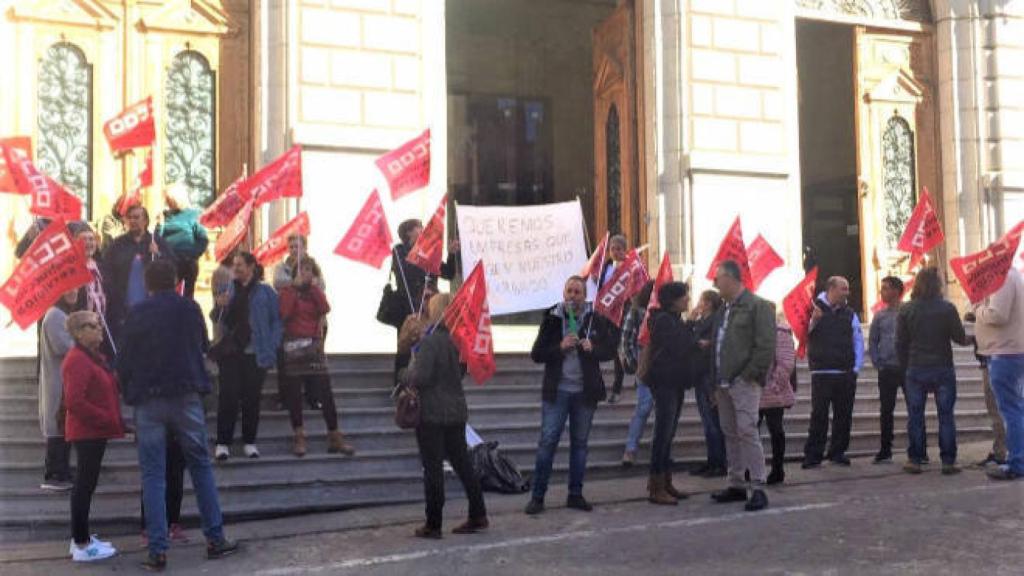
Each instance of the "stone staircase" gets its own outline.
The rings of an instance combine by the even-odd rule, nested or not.
[[[359,453],[352,457],[326,454],[325,426],[317,410],[304,413],[311,451],[302,459],[289,453],[291,433],[286,411],[267,409],[276,391],[276,373],[266,379],[259,443],[263,457],[257,460],[244,459],[235,445],[232,459],[215,467],[222,506],[229,521],[418,501],[422,499],[421,471],[413,433],[394,427],[390,400],[391,356],[343,356],[331,358],[331,376],[342,428]],[[34,359],[0,360],[0,542],[65,536],[68,524],[68,495],[40,491],[44,447],[37,421],[37,385]],[[502,450],[529,474],[539,433],[541,368],[524,355],[499,355],[497,376],[481,388],[467,379],[466,390],[471,424],[485,440],[499,440]],[[91,516],[95,529],[106,535],[138,531],[140,488],[136,454],[132,442],[122,439],[109,444]],[[636,400],[631,377],[627,376],[624,397],[618,405],[600,405],[592,428],[589,461],[591,475],[620,476],[644,474],[642,467],[627,470],[620,467],[623,443]],[[956,350],[958,381],[957,423],[960,442],[986,439],[991,431],[985,409],[980,372],[969,348]],[[877,373],[869,367],[860,375],[850,455],[872,455],[878,448],[878,412]],[[675,443],[674,458],[681,463],[700,462],[704,454],[702,430],[691,392],[686,398]],[[800,366],[797,405],[785,415],[790,458],[799,458],[807,429],[810,407],[807,366]],[[896,417],[896,450],[905,448],[905,409],[900,399]],[[196,524],[196,508],[188,479],[183,511],[187,523]],[[928,411],[929,446],[937,459],[937,424],[933,405]],[[560,450],[556,459],[556,476],[563,477],[567,467],[566,450]],[[641,462],[646,458],[653,416],[642,443]],[[209,398],[208,425],[212,437],[216,418]],[[462,493],[456,480],[449,475],[453,496]]]

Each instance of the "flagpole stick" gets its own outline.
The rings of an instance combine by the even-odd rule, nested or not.
[[[426,282],[425,282],[423,290],[421,292],[421,301],[419,307],[416,311],[415,311],[418,316],[422,310],[423,307],[425,302],[426,286]]]
[[[397,249],[392,249],[393,260],[393,264],[397,264],[399,270],[399,274],[402,281],[410,308],[410,312],[415,312],[406,277],[404,273],[404,267],[398,255]]]
[[[583,228],[586,247],[588,254],[591,251],[589,233],[586,219],[582,217],[582,203],[579,196],[577,194],[576,198],[581,210],[581,220],[583,224]]]
[[[115,356],[118,354],[115,343],[106,320],[102,314],[97,314],[98,318],[99,317],[105,333],[111,346],[111,348]]]

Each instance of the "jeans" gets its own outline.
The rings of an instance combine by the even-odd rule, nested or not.
[[[954,367],[910,367],[906,373],[905,396],[908,412],[908,460],[921,464],[925,454],[925,405],[928,392],[933,392],[939,420],[939,434],[940,456],[943,464],[950,465],[955,464],[957,453],[956,427],[954,416],[954,407],[956,400],[956,379]]]
[[[904,388],[905,374],[901,368],[891,367],[883,367],[878,370],[878,385],[880,401],[880,430],[881,438],[879,454],[891,456],[894,436],[894,413],[896,402],[897,392]]]
[[[166,438],[168,433],[174,433],[183,452],[197,499],[203,533],[209,542],[218,542],[224,539],[222,517],[216,485],[208,451],[204,408],[200,396],[194,392],[179,396],[151,398],[136,406],[134,412],[139,460],[142,478],[144,504],[150,553],[157,554],[164,553],[168,547],[168,527],[165,497],[166,486]]]
[[[459,478],[469,501],[469,519],[485,519],[487,514],[480,484],[467,453],[466,424],[444,425],[421,424],[416,430],[416,435],[424,476],[426,523],[427,527],[440,530],[442,523],[442,512],[445,501],[443,462],[446,458]]]
[[[683,387],[667,384],[663,384],[652,389],[654,400],[656,417],[653,437],[650,470],[651,474],[663,474],[671,471],[671,450],[678,423],[679,415],[684,395]]]
[[[1007,461],[1010,470],[1019,474],[1024,474],[1024,354],[991,356],[989,366],[989,373],[991,386],[1006,429]]]
[[[172,433],[168,433],[166,451],[166,506],[168,526],[180,523],[180,516],[184,487],[185,458],[180,446]],[[143,498],[140,494],[141,506],[141,525],[142,531],[146,529],[145,503]]]
[[[72,536],[75,543],[79,545],[88,544],[90,540],[89,519],[92,498],[97,485],[101,466],[107,443],[106,439],[84,440],[72,442],[75,448],[77,460],[77,472],[70,497]]]
[[[217,416],[217,444],[230,446],[233,441],[235,426],[239,410],[242,414],[242,435],[244,444],[255,444],[258,430],[262,392],[266,370],[258,367],[254,354],[234,354],[220,361],[220,383]]]
[[[66,442],[63,436],[46,437],[46,450],[44,468],[44,481],[57,480],[70,480],[71,476],[70,469],[70,464],[71,444]]]
[[[992,424],[993,435],[992,454],[998,460],[1006,462],[1008,454],[1007,448],[1006,427],[991,385],[989,369],[987,365],[982,365],[982,382],[986,406],[986,410]]]
[[[761,419],[765,421],[770,435],[772,451],[771,463],[773,472],[782,473],[784,464],[786,448],[786,439],[783,420],[785,408],[779,407],[762,409],[759,412],[759,427]]]
[[[695,390],[696,401],[703,428],[706,446],[708,467],[725,468],[727,464],[725,440],[720,421],[719,409],[712,403],[712,396],[711,384],[698,385]]]
[[[630,423],[626,443],[626,451],[632,452],[636,452],[646,424],[654,405],[654,401],[650,388],[638,379],[637,384],[636,407]]]
[[[830,459],[843,456],[849,447],[856,388],[857,374],[851,373],[840,373],[812,374],[812,388],[811,392],[812,410],[807,439],[804,451],[805,461],[814,463],[819,462],[825,457]],[[830,405],[833,411],[832,436],[827,455],[825,451],[826,439],[828,431]]]
[[[569,496],[582,496],[583,481],[587,458],[589,433],[596,407],[585,400],[583,392],[569,393],[559,390],[554,402],[544,401],[542,405],[542,419],[541,432],[535,464],[532,493],[534,499],[543,500],[547,490],[554,460],[554,456],[567,420],[569,421],[570,444],[569,473]]]

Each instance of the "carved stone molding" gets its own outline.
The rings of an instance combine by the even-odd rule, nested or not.
[[[796,0],[797,7],[805,11],[817,12],[826,15],[856,17],[885,20],[903,20],[921,23],[929,23],[932,19],[931,9],[928,0]]]
[[[119,19],[116,13],[97,0],[32,0],[17,3],[8,10],[8,17],[14,22],[23,21],[45,22],[66,25],[81,26],[100,29],[113,29],[117,24]]]

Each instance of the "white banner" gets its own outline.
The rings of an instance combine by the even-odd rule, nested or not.
[[[565,280],[578,273],[587,261],[581,206],[578,201],[530,206],[457,206],[457,218],[463,270],[471,270],[479,260],[483,260],[488,293],[488,303],[492,316],[547,308],[562,300]]]

